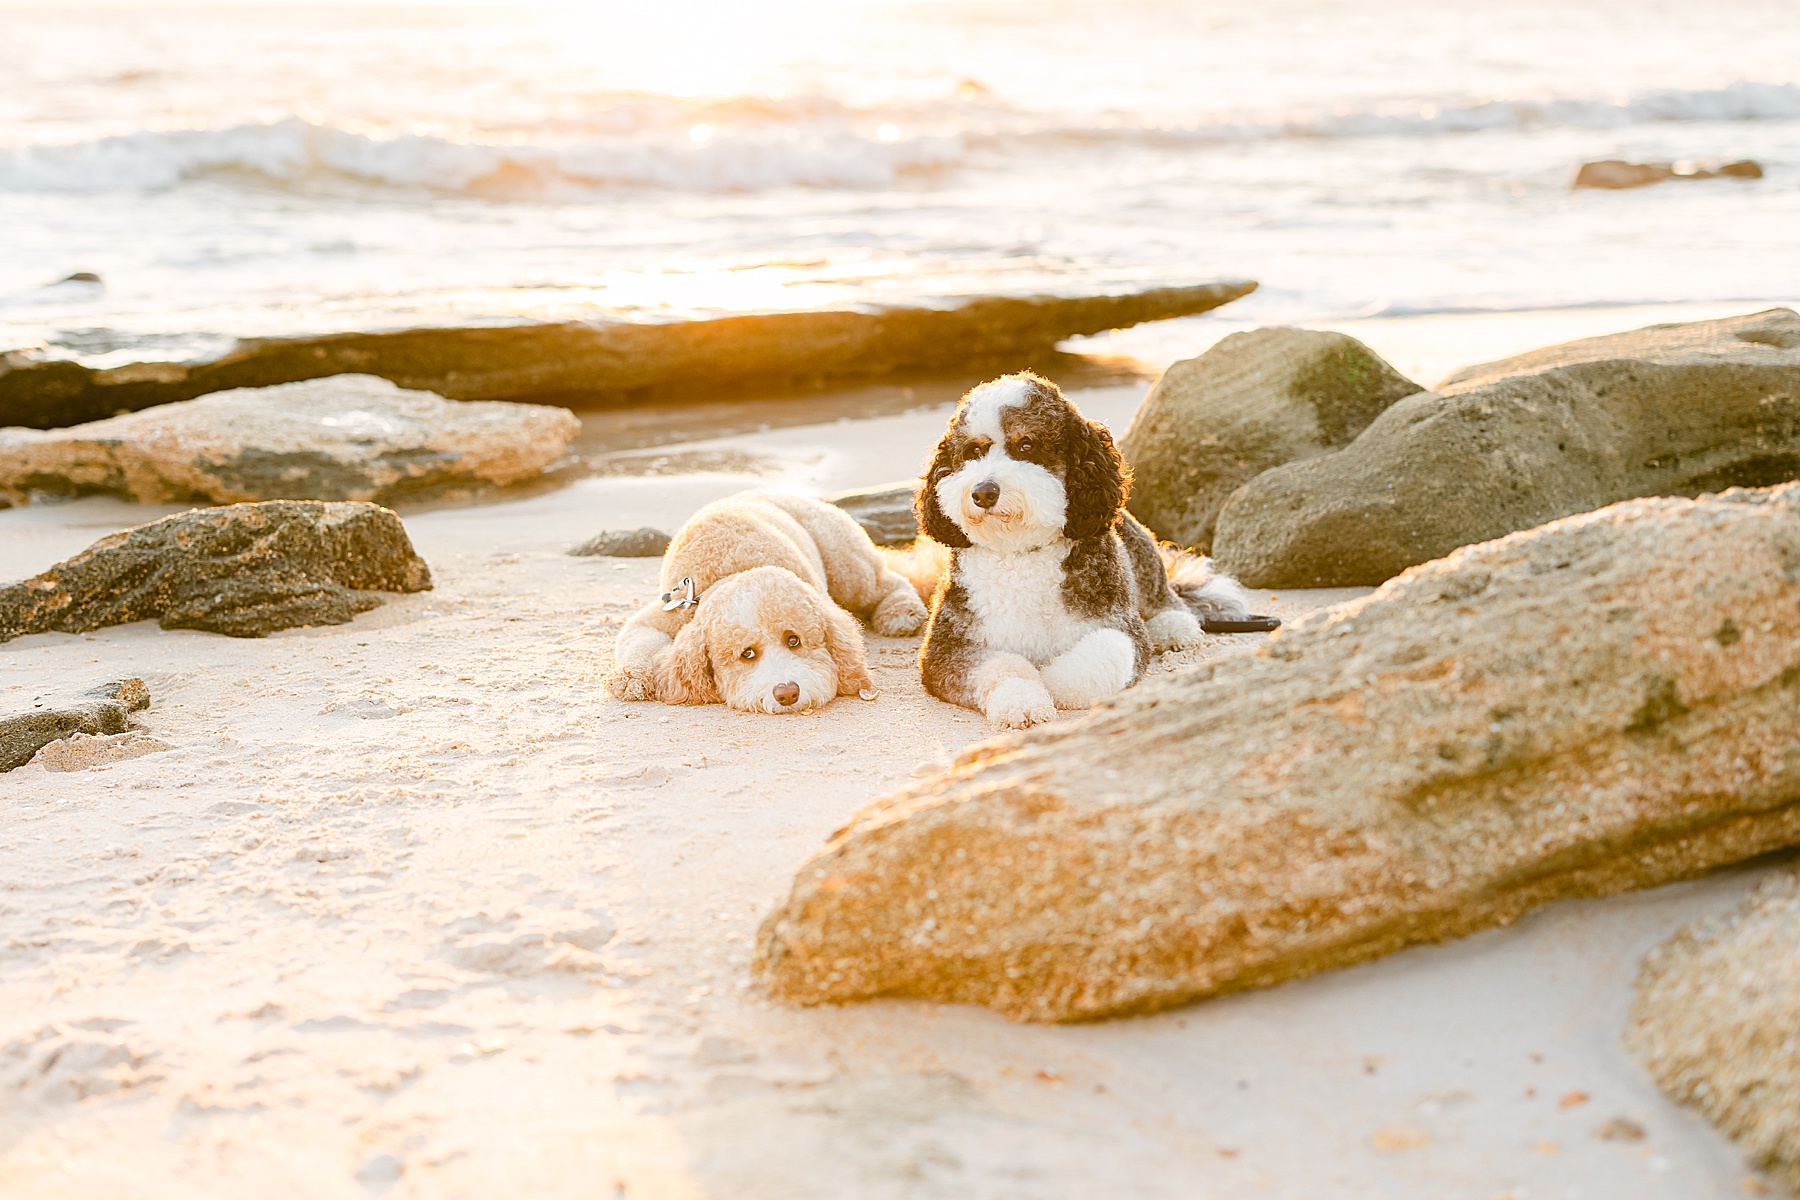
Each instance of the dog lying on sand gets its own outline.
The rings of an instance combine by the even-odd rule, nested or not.
[[[618,635],[611,691],[622,699],[688,704],[724,703],[738,710],[779,714],[821,707],[840,694],[875,698],[855,613],[884,637],[916,634],[928,616],[919,585],[896,569],[913,561],[904,555],[881,553],[851,516],[822,500],[750,490],[705,506],[679,530],[664,556],[661,574],[662,597],[632,616]],[[928,564],[922,581],[927,591],[936,574]]]
[[[935,595],[920,661],[924,687],[938,698],[982,712],[999,726],[1024,727],[1053,717],[1057,709],[1081,709],[1141,679],[1151,653],[1196,645],[1206,621],[1222,632],[1270,629],[1279,622],[1250,616],[1245,590],[1194,555],[1164,547],[1124,508],[1131,476],[1105,428],[1084,418],[1053,383],[1027,372],[994,380],[969,391],[949,423],[915,499],[922,532],[952,551],[947,571]]]

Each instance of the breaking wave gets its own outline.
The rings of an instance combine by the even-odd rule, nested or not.
[[[620,187],[716,192],[793,188],[874,189],[965,162],[971,152],[1075,141],[1087,143],[1128,141],[1239,142],[1292,138],[1339,139],[1574,128],[1602,129],[1663,122],[1800,120],[1800,85],[1743,82],[1716,89],[1660,90],[1619,98],[1405,100],[1274,114],[1238,114],[1191,120],[1029,113],[986,102],[888,113],[856,111],[823,99],[800,103],[745,99],[714,106],[725,116],[716,132],[702,111],[654,101],[616,107],[581,125],[463,140],[428,134],[371,134],[297,119],[212,130],[148,131],[76,143],[0,149],[0,191],[159,191],[196,178],[245,177],[276,186],[302,187],[333,180],[438,193],[517,198]]]

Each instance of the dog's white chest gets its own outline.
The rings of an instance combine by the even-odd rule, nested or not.
[[[1004,553],[977,546],[959,552],[955,575],[968,597],[968,609],[977,621],[980,640],[991,649],[1019,654],[1040,666],[1072,646],[1094,626],[1092,621],[1075,618],[1063,603],[1064,562],[1071,547],[1064,541],[1033,552]]]

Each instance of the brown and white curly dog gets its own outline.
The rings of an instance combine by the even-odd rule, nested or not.
[[[663,559],[661,597],[629,619],[616,641],[616,669],[608,686],[621,699],[688,704],[724,703],[738,710],[781,714],[825,706],[838,694],[875,698],[855,613],[885,637],[917,634],[928,614],[915,583],[893,568],[906,560],[879,552],[862,528],[844,511],[817,499],[753,490],[706,505],[680,529]]]

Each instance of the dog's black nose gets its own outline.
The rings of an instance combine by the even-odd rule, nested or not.
[[[971,498],[978,507],[985,510],[993,508],[1000,498],[1000,488],[998,484],[992,481],[985,481],[974,486],[970,493]]]
[[[799,700],[800,690],[797,684],[793,682],[783,682],[773,687],[773,696],[777,703],[784,707],[792,706]]]

